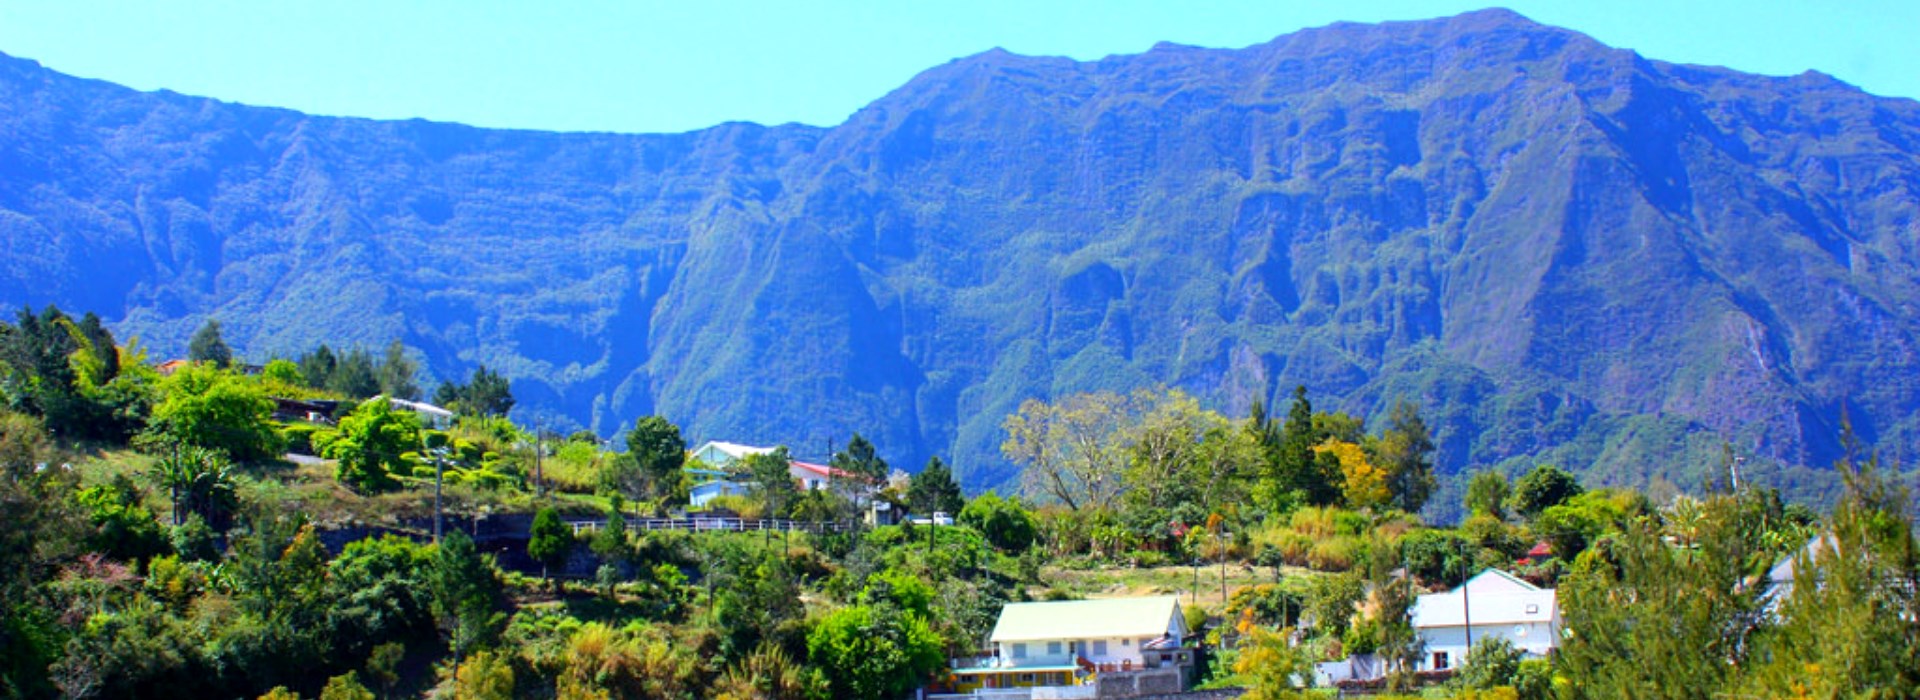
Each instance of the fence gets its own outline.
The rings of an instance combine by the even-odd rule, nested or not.
[[[707,518],[627,518],[626,525],[629,530],[653,531],[658,530],[721,531],[734,531],[741,532],[770,530],[778,532],[838,532],[854,529],[853,523],[800,521],[779,519]],[[576,536],[591,534],[603,526],[604,522],[599,520],[577,520],[569,522]]]

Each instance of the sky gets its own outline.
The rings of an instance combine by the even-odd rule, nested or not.
[[[1298,30],[1343,21],[1372,22],[1449,16],[1489,5],[1445,0],[1107,0],[1100,2],[1025,0],[934,1],[536,0],[0,0],[0,51],[68,74],[249,104],[291,108],[315,114],[464,122],[479,126],[570,131],[679,132],[731,121],[832,125],[928,68],[996,47],[1027,55],[1062,55],[1085,60],[1144,51],[1159,41],[1236,49]],[[1878,95],[1920,98],[1920,1],[1630,0],[1513,1],[1502,5],[1543,23],[1569,28],[1658,60],[1717,65],[1772,76],[1819,70]]]

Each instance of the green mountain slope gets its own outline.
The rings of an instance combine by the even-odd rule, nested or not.
[[[91,309],[163,352],[177,350],[204,318],[217,316],[242,354],[292,353],[320,342],[374,346],[396,336],[422,352],[436,376],[459,376],[481,361],[511,377],[529,418],[611,432],[652,411],[684,424],[690,437],[787,444],[815,456],[859,430],[901,467],[941,453],[971,487],[997,485],[1012,473],[998,453],[1001,419],[1025,398],[1160,383],[1183,387],[1233,415],[1302,383],[1337,408],[1377,416],[1395,396],[1421,400],[1439,431],[1443,470],[1553,458],[1599,482],[1668,478],[1690,487],[1725,440],[1765,465],[1823,465],[1835,456],[1842,412],[1864,439],[1898,459],[1920,456],[1919,104],[1875,97],[1816,73],[1781,79],[1657,62],[1498,10],[1427,22],[1331,26],[1237,51],[1170,46],[1090,63],[989,52],[931,69],[834,128],[729,124],[681,135],[554,134],[309,116],[70,79],[23,60],[0,59],[0,302]]]

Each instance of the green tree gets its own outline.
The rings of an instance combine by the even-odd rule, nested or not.
[[[168,490],[171,506],[171,524],[177,527],[184,525],[188,515],[196,516],[207,526],[219,530],[225,529],[239,503],[230,463],[220,452],[191,445],[177,445],[167,448],[155,461],[150,476],[157,485]]]
[[[467,383],[448,382],[440,385],[434,396],[434,403],[463,413],[486,416],[506,416],[515,403],[508,380],[499,374],[490,370],[484,365],[479,365],[474,371]]]
[[[1489,690],[1502,686],[1514,686],[1524,653],[1505,638],[1498,636],[1490,636],[1483,640],[1477,641],[1471,653],[1452,680],[1452,685],[1458,688]]]
[[[1470,514],[1491,516],[1497,520],[1504,520],[1506,515],[1506,503],[1511,487],[1506,477],[1496,470],[1488,469],[1477,473],[1470,479],[1464,503]]]
[[[387,347],[384,358],[377,370],[377,379],[381,393],[393,398],[416,400],[420,397],[420,389],[416,380],[418,365],[407,355],[405,346],[396,338]]]
[[[363,349],[356,348],[338,357],[335,365],[327,377],[326,389],[357,400],[371,397],[380,393],[381,387],[379,375],[372,356]]]
[[[907,497],[912,512],[927,515],[937,512],[955,515],[964,507],[965,501],[960,488],[947,465],[935,455],[920,473],[914,475],[909,482]]]
[[[1541,464],[1521,478],[1514,489],[1512,505],[1517,512],[1528,518],[1533,518],[1552,506],[1558,505],[1580,494],[1583,490],[1574,476],[1557,466]]]
[[[503,655],[481,650],[460,663],[454,673],[454,696],[466,700],[512,700],[515,696],[516,681],[510,659]]]
[[[786,448],[781,446],[769,453],[748,455],[742,462],[753,486],[753,490],[765,503],[768,517],[783,517],[788,511],[798,493],[791,471],[791,461]]]
[[[628,535],[625,515],[621,511],[621,499],[616,495],[612,499],[606,519],[602,527],[594,533],[589,544],[591,551],[605,562],[618,562],[629,558],[631,550],[628,544]]]
[[[193,365],[178,369],[162,383],[163,398],[154,408],[147,434],[158,444],[177,444],[219,451],[238,461],[249,462],[270,460],[281,453],[281,440],[271,420],[273,404],[258,384],[236,374],[207,365]]]
[[[87,539],[88,549],[122,561],[141,562],[167,551],[170,543],[152,513],[142,503],[142,493],[125,474],[118,474],[107,484],[82,489],[75,494],[75,502],[91,521],[92,530]]]
[[[1665,541],[1656,523],[1640,517],[1629,521],[1622,532],[1577,558],[1572,571],[1560,582],[1558,598],[1570,637],[1556,654],[1555,670],[1566,677],[1565,698],[1700,698],[1725,693],[1753,647],[1750,640],[1761,611],[1759,589],[1750,582],[1766,559],[1755,559],[1753,527],[1733,515],[1729,499],[1710,499],[1709,508],[1715,512],[1698,548],[1677,548]]]
[[[1292,645],[1292,629],[1271,630],[1256,626],[1241,643],[1234,659],[1232,670],[1249,681],[1247,691],[1242,697],[1248,700],[1292,700],[1313,697],[1296,686],[1296,680],[1311,685],[1313,678],[1313,658],[1308,647]]]
[[[400,680],[400,665],[404,658],[406,649],[402,642],[386,642],[376,646],[371,650],[366,666],[367,673],[380,687],[385,695],[391,695],[394,687]]]
[[[201,328],[196,331],[190,339],[188,357],[189,361],[210,363],[219,368],[225,368],[231,365],[233,360],[233,353],[223,338],[219,322],[215,319],[209,318]]]
[[[887,461],[879,457],[874,449],[874,443],[870,443],[858,433],[852,433],[852,439],[847,440],[847,449],[834,453],[831,467],[851,475],[865,487],[871,487],[887,480]]]
[[[638,499],[658,499],[671,493],[673,484],[677,483],[686,458],[686,444],[678,427],[661,416],[654,415],[640,418],[627,436],[628,451],[637,463],[642,481],[637,492],[627,494]]]
[[[1437,485],[1432,458],[1435,446],[1417,405],[1397,399],[1389,411],[1387,427],[1374,445],[1375,461],[1385,472],[1385,480],[1392,506],[1409,513],[1418,513],[1426,504]]]
[[[808,657],[826,676],[833,698],[878,699],[897,697],[920,685],[943,663],[942,642],[921,616],[908,612],[857,605],[834,611],[821,620],[807,638]]]
[[[542,564],[542,577],[548,579],[548,571],[551,567],[564,564],[572,549],[573,541],[571,530],[563,523],[557,511],[551,507],[543,507],[537,512],[532,524],[527,547],[527,552],[530,557]]]
[[[1329,451],[1315,451],[1316,447],[1326,441],[1328,422],[1324,421],[1316,428],[1311,404],[1305,386],[1296,387],[1286,422],[1281,426],[1278,444],[1267,459],[1269,472],[1258,486],[1259,496],[1268,508],[1276,512],[1287,512],[1297,505],[1331,505],[1339,503],[1345,478],[1337,455]]]
[[[1024,552],[1032,546],[1036,532],[1036,526],[1031,513],[1014,498],[1002,498],[991,490],[969,501],[960,513],[957,521],[982,533],[990,544],[1004,552],[1017,553]]]
[[[91,370],[86,378],[89,383],[97,386],[105,384],[119,376],[121,367],[117,345],[111,333],[95,313],[89,310],[77,325],[77,329],[85,343],[87,358],[86,364]]]
[[[330,386],[330,378],[337,366],[338,359],[333,351],[325,344],[321,344],[314,350],[301,356],[297,363],[306,385],[315,389],[324,389]]]
[[[291,361],[281,358],[276,358],[269,361],[263,368],[261,372],[262,379],[268,383],[297,388],[305,385],[305,379],[298,365]]]
[[[339,422],[338,429],[315,434],[314,440],[323,457],[336,460],[336,479],[361,493],[379,493],[397,485],[392,473],[412,468],[405,455],[421,444],[418,417],[414,413],[393,410],[389,400],[380,396],[365,400]]]
[[[321,693],[320,700],[375,700],[376,696],[359,681],[357,673],[352,670],[347,673],[330,678]]]
[[[1022,490],[1030,497],[1055,499],[1071,510],[1104,510],[1113,508],[1124,487],[1124,473],[1128,458],[1122,435],[1123,428],[1135,422],[1138,411],[1134,397],[1107,392],[1068,395],[1054,404],[1028,399],[1003,424],[1008,436],[1000,450],[1011,461],[1020,465]]]
[[[456,654],[464,654],[492,642],[503,619],[495,611],[500,593],[500,584],[491,560],[480,555],[469,537],[456,529],[449,533],[435,548],[427,574],[426,588],[430,595],[431,607],[437,626],[448,635],[450,646]]]
[[[1792,584],[1777,592],[1779,624],[1763,633],[1756,642],[1758,663],[1745,684],[1747,693],[1771,697],[1914,697],[1920,693],[1920,588],[1920,540],[1916,540],[1909,493],[1872,458],[1856,466],[1850,458],[1837,465],[1846,489],[1831,515],[1827,532],[1792,554]],[[1750,501],[1765,497],[1749,492]]]

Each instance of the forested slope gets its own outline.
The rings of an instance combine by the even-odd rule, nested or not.
[[[1909,461],[1918,443],[1920,104],[1872,96],[1816,73],[1781,79],[1654,61],[1500,10],[1425,22],[1331,26],[1232,51],[1171,46],[1089,63],[988,52],[931,69],[833,128],[731,124],[679,135],[558,134],[308,116],[73,79],[19,59],[0,59],[0,302],[98,311],[116,331],[169,355],[209,316],[246,357],[401,338],[441,377],[461,377],[481,362],[511,377],[525,418],[613,433],[642,414],[664,413],[697,438],[788,444],[809,456],[859,430],[897,465],[943,454],[975,489],[1005,481],[1001,421],[1025,398],[1167,383],[1233,415],[1306,384],[1322,405],[1378,418],[1396,396],[1420,401],[1438,435],[1442,470],[1553,459],[1601,483],[1666,477],[1691,486],[1725,441],[1762,464],[1825,465],[1836,455],[1842,414],[1869,444]]]

